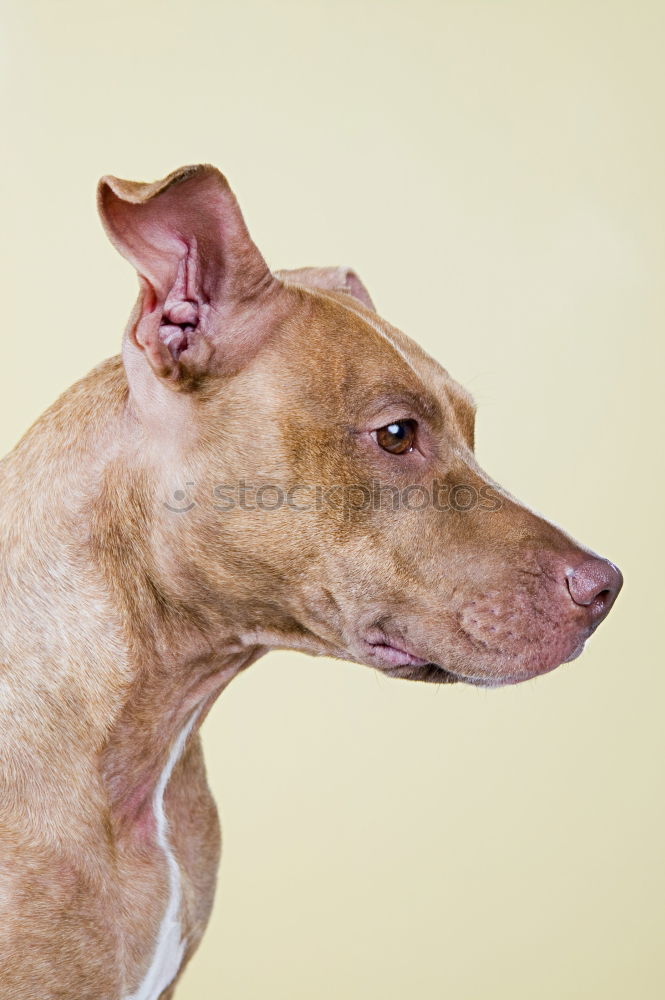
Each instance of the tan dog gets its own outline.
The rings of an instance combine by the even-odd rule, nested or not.
[[[611,606],[622,584],[619,571],[519,504],[488,479],[474,460],[472,400],[436,362],[374,312],[369,296],[353,272],[341,268],[271,273],[247,232],[236,202],[223,176],[211,166],[183,168],[159,183],[143,185],[105,177],[99,186],[99,207],[111,240],[138,270],[141,291],[126,332],[122,356],[105,362],[74,386],[43,415],[2,465],[2,631],[0,997],[42,1000],[154,1000],[171,996],[177,978],[201,939],[212,906],[219,852],[219,825],[206,782],[198,730],[215,698],[235,675],[271,648],[286,647],[358,661],[397,677],[488,685],[521,682],[574,657]]]

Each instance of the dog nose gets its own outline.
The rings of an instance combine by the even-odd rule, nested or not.
[[[590,556],[574,569],[568,571],[566,575],[569,593],[575,604],[589,608],[594,625],[599,623],[609,612],[623,584],[623,577],[618,568],[608,560]]]

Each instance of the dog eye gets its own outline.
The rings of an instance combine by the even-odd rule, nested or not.
[[[412,420],[400,420],[378,429],[375,433],[377,442],[382,449],[392,454],[401,455],[413,450],[416,432],[416,422]]]

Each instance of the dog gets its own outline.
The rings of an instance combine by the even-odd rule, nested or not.
[[[513,498],[483,473],[474,456],[474,408],[471,396],[411,340],[380,317],[356,272],[344,267],[272,272],[250,237],[227,179],[213,166],[198,164],[146,185],[105,176],[97,189],[100,214],[109,239],[138,272],[139,294],[125,333],[121,356],[105,361],[70,389],[39,419],[1,465],[2,628],[0,642],[2,727],[0,995],[6,999],[147,1000],[171,998],[179,976],[201,940],[212,906],[220,848],[218,818],[206,781],[198,730],[211,706],[231,679],[272,648],[286,648],[356,661],[396,678],[487,686],[518,683],[573,659],[609,611],[622,585],[621,573]]]

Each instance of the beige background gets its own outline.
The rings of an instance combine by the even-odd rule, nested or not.
[[[421,342],[473,391],[479,403],[478,450],[481,462],[509,489],[622,566],[627,584],[617,606],[580,661],[536,682],[508,690],[436,689],[382,679],[366,668],[283,653],[269,656],[230,686],[205,726],[210,776],[221,810],[226,843],[217,906],[206,940],[178,991],[178,1000],[361,1000],[547,1000],[663,997],[663,722],[662,415],[665,236],[663,3],[515,0],[278,2],[19,0],[2,6],[0,49],[2,108],[2,343],[1,442],[5,451],[55,395],[102,358],[116,352],[135,288],[132,272],[106,242],[94,212],[94,182],[104,172],[151,180],[186,162],[213,161],[230,176],[257,241],[274,267],[343,262],[357,267],[383,313]]]

